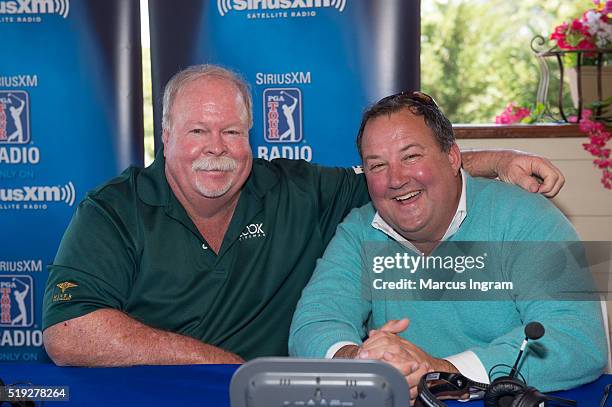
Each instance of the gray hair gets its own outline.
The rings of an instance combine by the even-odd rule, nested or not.
[[[163,101],[162,130],[169,130],[171,125],[170,121],[170,113],[177,94],[185,85],[203,77],[214,77],[227,80],[233,83],[237,88],[241,95],[247,110],[247,122],[250,129],[253,123],[252,106],[252,98],[249,85],[239,74],[223,67],[210,64],[204,64],[191,66],[178,72],[169,80],[164,89]]]

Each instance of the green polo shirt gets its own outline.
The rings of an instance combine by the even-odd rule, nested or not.
[[[44,298],[43,328],[104,308],[117,309],[152,327],[184,334],[238,354],[246,359],[269,355],[286,355],[289,327],[296,304],[315,267],[315,262],[322,254],[340,222],[351,209],[369,201],[364,177],[349,169],[319,167],[303,161],[285,160],[254,160],[252,172],[246,183],[218,255],[212,251],[168,186],[165,176],[163,156],[159,153],[154,163],[146,169],[132,168],[88,194],[78,207],[64,236],[50,272]]]

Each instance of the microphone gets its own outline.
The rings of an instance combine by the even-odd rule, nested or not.
[[[514,365],[511,370],[509,377],[514,378],[517,373],[517,367],[525,349],[527,344],[528,340],[538,340],[544,335],[545,331],[544,327],[540,322],[533,321],[526,325],[524,332],[525,332],[525,338],[522,343],[519,353]]]

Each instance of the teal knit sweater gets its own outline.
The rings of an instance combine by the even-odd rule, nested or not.
[[[393,242],[388,235],[370,226],[376,211],[370,203],[351,212],[339,226],[336,233],[303,293],[293,318],[289,341],[289,351],[292,356],[322,358],[333,344],[342,341],[361,343],[366,339],[368,330],[378,328],[390,319],[410,318],[410,326],[400,335],[435,357],[443,358],[469,350],[475,353],[487,371],[498,363],[513,364],[524,335],[524,325],[531,321],[540,321],[547,328],[544,337],[529,345],[519,369],[529,385],[544,391],[566,389],[595,380],[602,373],[607,361],[607,349],[599,302],[544,300],[536,295],[515,296],[506,300],[486,301],[413,301],[394,297],[390,299],[372,298],[362,287],[364,264],[363,248],[365,242]],[[449,241],[523,242],[578,241],[578,236],[571,225],[558,209],[542,196],[528,193],[517,187],[496,181],[473,178],[466,176],[467,216],[458,231]],[[525,291],[539,284],[546,285],[548,281],[533,282],[534,271],[521,268],[512,272],[518,290]]]

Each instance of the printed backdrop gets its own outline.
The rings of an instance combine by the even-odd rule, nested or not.
[[[0,0],[0,195],[0,336],[0,363],[48,362],[42,346],[41,303],[48,271],[64,231],[76,206],[86,192],[131,164],[142,165],[142,89],[138,1],[119,0]],[[301,158],[322,164],[347,166],[359,163],[354,141],[363,108],[385,95],[419,87],[419,1],[387,0],[183,0],[179,2],[149,0],[156,127],[156,136],[159,141],[162,88],[177,70],[196,63],[217,63],[239,71],[252,86],[254,98],[254,127],[250,133],[254,156],[264,158]]]
[[[48,359],[42,347],[41,302],[48,274],[47,265],[52,262],[60,240],[76,206],[86,192],[131,164],[142,165],[142,107],[139,11],[137,2],[120,0],[34,0],[26,1],[0,0],[0,237],[0,363],[44,362]]]
[[[350,166],[359,162],[354,142],[361,114],[365,107],[387,94],[419,88],[419,58],[420,2],[399,0],[184,0],[180,2],[149,0],[154,100],[161,101],[163,87],[169,78],[180,69],[193,64],[209,63],[220,64],[240,72],[252,86],[254,101],[254,126],[250,134],[254,156],[262,158],[301,158],[325,165]],[[154,105],[157,141],[160,135],[161,103]]]

